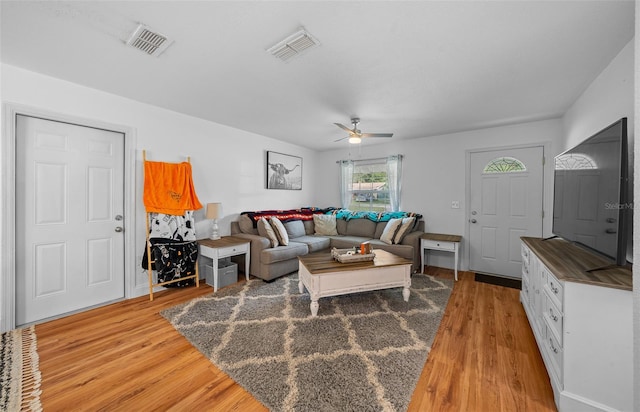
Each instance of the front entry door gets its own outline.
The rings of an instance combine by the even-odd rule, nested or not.
[[[16,124],[16,289],[15,303],[17,326],[93,306],[124,297],[124,239],[123,235],[124,181],[124,137],[122,133],[19,115]]]
[[[470,173],[469,232],[470,270],[473,271],[517,278],[521,278],[521,257],[520,236],[542,237],[543,201],[543,146],[535,147],[476,152],[471,153],[469,169]]]

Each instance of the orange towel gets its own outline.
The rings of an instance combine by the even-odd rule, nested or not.
[[[187,162],[177,163],[171,163],[144,161],[144,168],[145,166],[143,201],[147,212],[152,212],[163,213],[173,215],[184,215],[185,211],[201,209],[202,205],[197,197],[193,184],[191,164]]]

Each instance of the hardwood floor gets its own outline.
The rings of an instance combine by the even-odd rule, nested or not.
[[[153,303],[144,297],[117,303],[36,326],[42,383],[41,399],[44,411],[129,411],[134,410],[261,411],[266,409],[248,393],[219,370],[195,349],[157,313],[163,309],[211,292],[211,288],[205,285],[198,288],[175,289],[156,294]],[[554,411],[553,393],[532,333],[518,298],[518,290],[475,282],[471,273],[460,272],[441,325],[409,406],[409,411]],[[428,267],[426,273],[445,278],[454,278],[451,270]]]

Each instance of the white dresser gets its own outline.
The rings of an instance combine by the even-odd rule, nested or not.
[[[631,411],[633,407],[633,340],[631,270],[620,268],[589,272],[585,270],[607,264],[602,259],[561,239],[544,240],[524,237],[522,241],[522,289],[520,298],[533,331],[553,387],[555,402],[560,411]]]

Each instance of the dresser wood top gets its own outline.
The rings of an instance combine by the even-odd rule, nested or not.
[[[581,283],[632,291],[632,273],[630,267],[615,266],[605,259],[560,238],[544,240],[540,238],[522,237],[522,240],[531,250],[559,280]],[[606,269],[586,271],[591,268],[605,267]]]
[[[421,237],[422,239],[435,240],[433,241],[455,242],[461,242],[462,236],[456,235],[445,234],[433,233],[424,233]]]
[[[224,236],[219,239],[215,240],[209,239],[201,239],[197,241],[201,245],[213,248],[221,248],[240,245],[241,244],[250,243],[250,241],[244,238],[231,236]]]

